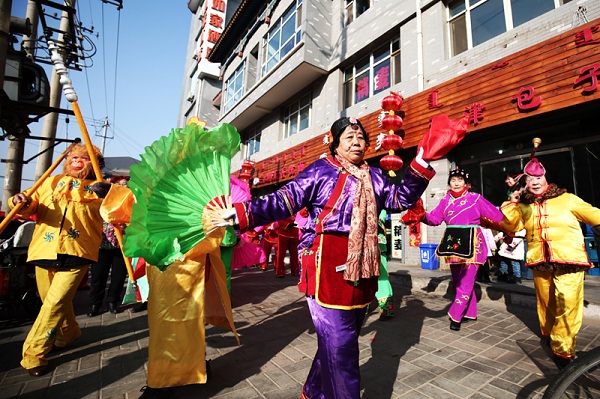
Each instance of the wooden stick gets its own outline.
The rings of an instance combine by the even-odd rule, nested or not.
[[[62,56],[58,53],[58,48],[54,42],[50,41],[48,43],[48,47],[51,53],[51,59],[54,65],[57,74],[59,75],[65,97],[70,102],[76,117],[93,168],[97,181],[103,181],[101,169],[100,169],[98,160],[94,153],[92,143],[80,109],[77,102],[78,98],[76,93],[72,85],[72,81],[68,76],[68,71],[65,65]]]
[[[29,190],[26,190],[28,196],[31,196],[41,185],[53,172],[60,164],[63,160],[69,153],[75,145],[78,145],[81,141],[80,139],[76,139],[54,162],[44,173]],[[4,219],[0,224],[0,232],[1,234],[16,214],[20,213],[19,212],[26,203],[24,202],[20,202],[14,206],[10,212],[6,215]]]

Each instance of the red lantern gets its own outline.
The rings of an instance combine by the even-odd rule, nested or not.
[[[402,160],[399,156],[395,155],[385,155],[380,161],[380,165],[384,170],[389,171],[396,171],[401,169],[403,165],[403,161]],[[390,173],[391,176],[395,176],[395,174]]]
[[[403,121],[401,117],[397,115],[393,114],[387,114],[389,115],[385,115],[381,122],[381,125],[382,129],[389,131],[390,130],[394,131],[398,130],[402,127],[403,123]]]
[[[239,175],[239,178],[243,180],[249,180],[251,176],[251,173],[254,167],[254,162],[250,160],[246,160],[242,165],[241,169],[242,169]]]
[[[403,97],[398,93],[390,91],[391,95],[384,97],[381,102],[382,109],[386,111],[399,111],[403,104]]]
[[[392,150],[397,150],[401,149],[403,144],[403,140],[400,136],[393,134],[389,134],[382,137],[381,145],[382,149],[383,149],[387,151]]]

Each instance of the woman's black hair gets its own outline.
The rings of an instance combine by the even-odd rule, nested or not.
[[[448,181],[448,185],[449,185],[452,178],[453,177],[458,177],[462,178],[465,182],[467,184],[469,184],[469,174],[465,171],[462,169],[457,167],[457,168],[452,170],[449,172]]]

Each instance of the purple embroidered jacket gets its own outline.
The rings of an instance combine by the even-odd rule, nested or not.
[[[295,214],[303,208],[307,208],[309,215],[299,248],[309,248],[315,237],[315,220],[320,214],[332,194],[340,173],[347,173],[338,161],[330,157],[317,160],[302,171],[298,176],[274,193],[239,204],[235,204],[241,231],[285,218]],[[423,167],[413,160],[407,171],[401,185],[394,185],[384,176],[382,170],[371,167],[370,171],[377,205],[377,215],[382,209],[401,210],[411,207],[421,196],[430,180],[436,173],[433,169]],[[338,199],[333,214],[324,222],[324,232],[348,235],[350,228],[356,181],[352,175],[342,194]]]
[[[482,220],[487,220],[493,223],[500,223],[503,217],[502,212],[480,194],[467,191],[460,197],[454,198],[449,191],[440,202],[437,207],[425,215],[423,222],[428,225],[433,226],[437,226],[444,222],[447,226],[460,225],[480,225]],[[480,228],[477,228],[476,237],[476,256],[473,263],[484,264],[487,258],[488,250],[485,239]],[[449,258],[445,260],[449,263],[464,263],[466,260],[459,258]]]

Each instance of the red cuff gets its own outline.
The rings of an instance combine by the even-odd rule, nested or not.
[[[414,158],[409,166],[418,174],[424,177],[425,179],[430,180],[433,178],[436,173],[434,169],[430,167],[427,168],[420,165]]]
[[[247,215],[246,208],[244,204],[245,203],[233,203],[234,208],[235,208],[239,224],[240,233],[244,233],[248,230],[249,222]]]

